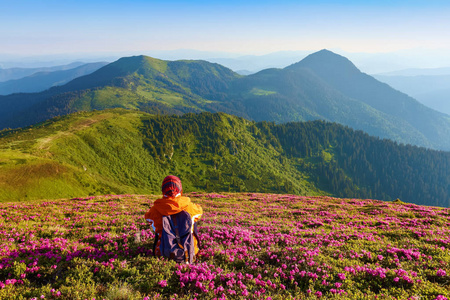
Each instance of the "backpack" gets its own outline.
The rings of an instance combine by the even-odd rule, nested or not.
[[[199,245],[199,241],[197,231],[197,226],[193,221],[189,213],[185,211],[182,211],[176,214],[162,217],[162,222],[163,228],[161,237],[156,234],[153,248],[153,252],[156,256],[156,246],[159,237],[161,239],[160,246],[160,251],[163,256],[176,261],[178,263],[193,263],[195,260],[194,236],[196,237]]]

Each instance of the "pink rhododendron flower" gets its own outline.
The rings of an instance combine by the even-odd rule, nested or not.
[[[166,280],[162,280],[157,283],[162,287],[166,287],[167,285],[167,281]]]

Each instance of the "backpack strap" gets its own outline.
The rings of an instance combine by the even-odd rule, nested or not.
[[[174,230],[176,235],[176,240],[179,247],[184,250],[185,254],[185,260],[187,264],[189,260],[188,251],[184,249],[183,245],[181,245],[181,241],[180,237],[179,230],[177,223],[176,216],[171,215],[170,214],[169,219]]]

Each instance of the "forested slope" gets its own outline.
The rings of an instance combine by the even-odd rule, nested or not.
[[[186,191],[229,191],[291,193],[305,195],[333,195],[341,197],[369,198],[388,200],[399,198],[403,201],[429,205],[449,206],[450,196],[450,153],[411,146],[400,145],[388,140],[382,140],[337,124],[319,121],[278,124],[267,122],[255,122],[222,113],[186,114],[182,116],[151,115],[141,112],[116,109],[103,111],[79,113],[57,118],[37,126],[19,130],[3,131],[0,135],[0,196],[2,200],[19,199],[67,197],[86,194],[125,193],[159,193],[161,179],[168,174],[175,174],[181,177]]]

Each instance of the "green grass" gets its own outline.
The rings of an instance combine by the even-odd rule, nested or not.
[[[163,60],[161,60],[146,56],[144,60],[148,63],[148,67],[162,73],[165,73],[167,69],[167,62]]]
[[[256,88],[254,88],[249,92],[252,94],[258,96],[265,96],[270,95],[278,93],[274,91],[270,91],[258,88],[254,87]]]
[[[148,101],[156,101],[161,102],[170,106],[185,105],[187,105],[186,104],[182,96],[182,95],[175,93],[171,93],[167,91],[162,89],[156,88],[150,86],[146,87],[139,86],[136,91],[137,94],[143,97]]]
[[[323,193],[310,184],[306,175],[301,172],[288,162],[279,160],[279,151],[257,139],[249,132],[252,122],[221,114],[215,124],[217,138],[221,141],[215,153],[209,153],[204,150],[208,146],[207,132],[200,132],[196,134],[185,134],[167,144],[157,137],[151,138],[144,133],[148,120],[164,125],[164,117],[154,116],[137,111],[115,110],[79,113],[48,122],[42,125],[12,133],[0,139],[0,172],[1,184],[0,201],[22,200],[44,198],[50,199],[80,195],[89,195],[113,193],[159,193],[161,179],[171,172],[183,178],[185,191],[201,190],[210,191],[216,190],[229,191],[281,191],[288,187],[290,192],[315,195]],[[148,148],[150,144],[159,149],[162,145],[168,149],[154,153]],[[195,122],[193,118],[182,122]]]
[[[118,107],[129,109],[138,109],[140,100],[135,93],[127,90],[113,87],[106,87],[102,89],[89,92],[75,102],[74,109],[80,111],[87,111],[96,109],[97,110],[102,110],[107,108]]]

